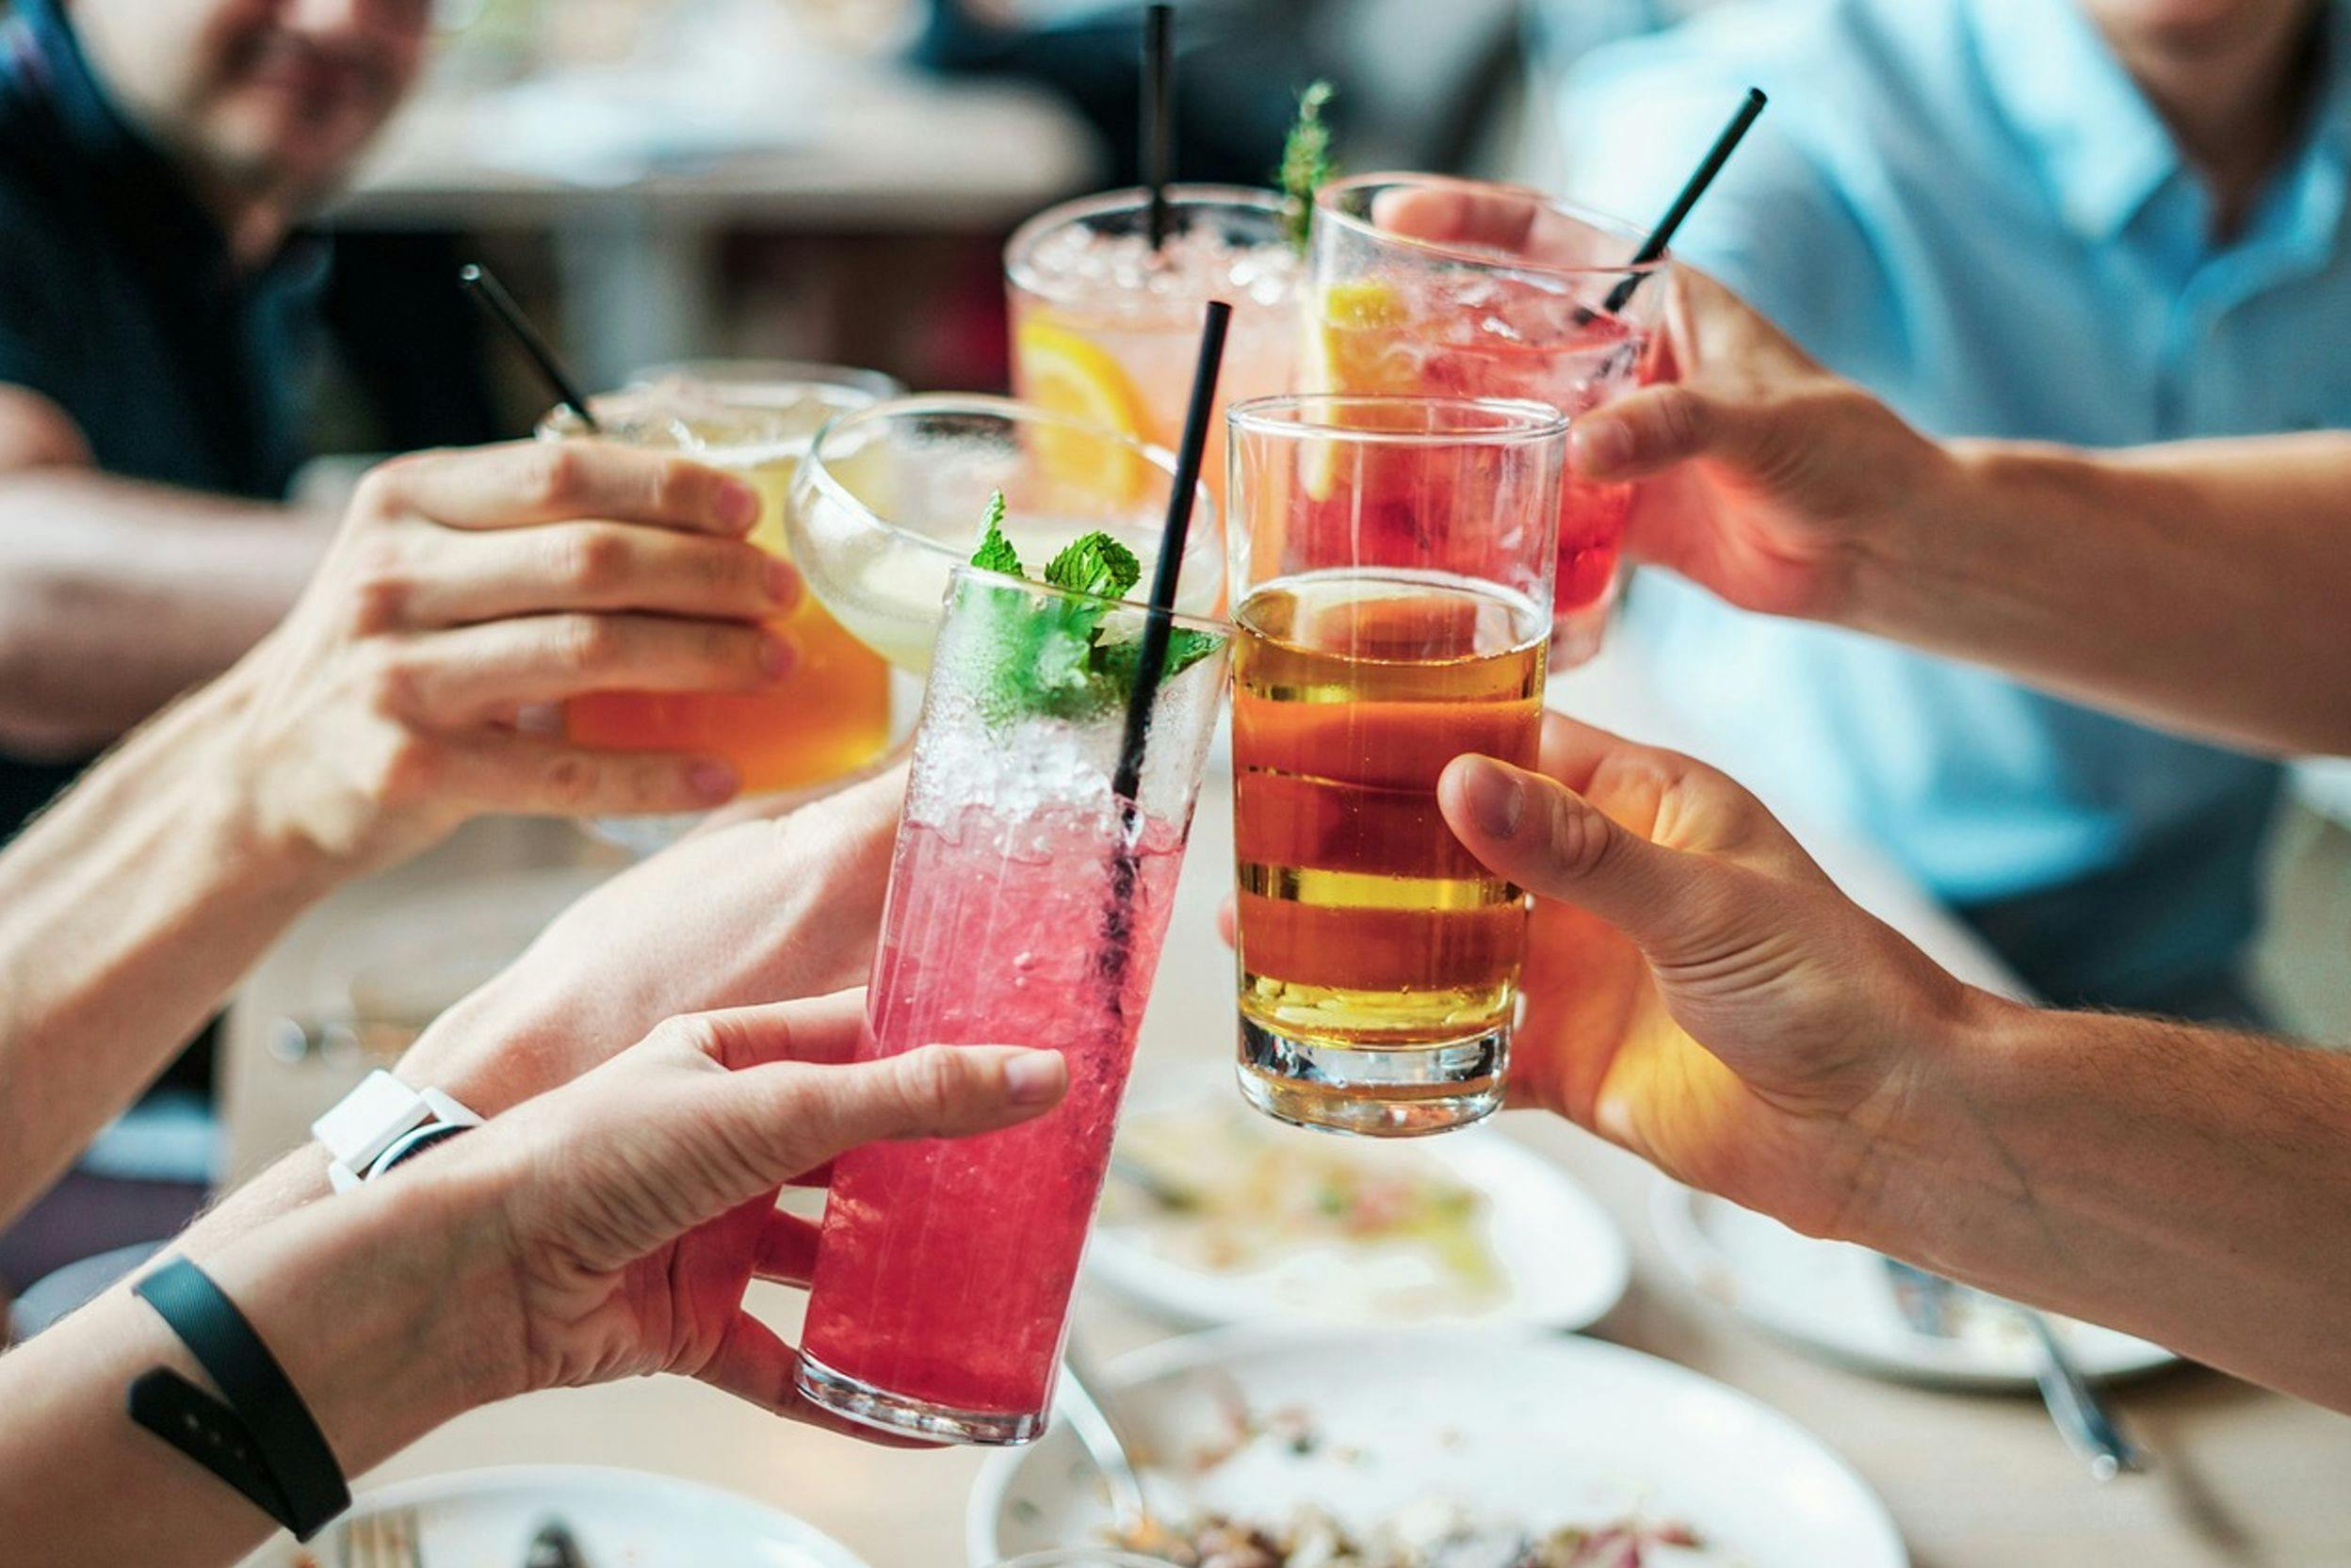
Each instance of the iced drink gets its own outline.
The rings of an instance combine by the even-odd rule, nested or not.
[[[835,1162],[803,1337],[800,1388],[818,1404],[872,1426],[965,1443],[1024,1443],[1044,1430],[1078,1267],[1108,1161],[1112,1128],[1171,909],[1186,832],[1226,672],[1224,629],[1197,622],[1192,660],[1159,687],[1137,801],[1112,796],[1131,675],[1116,673],[1141,631],[1142,614],[965,567],[957,571],[932,668],[869,991],[861,1057],[884,1057],[935,1043],[1013,1043],[1061,1051],[1072,1083],[1065,1102],[1036,1122],[975,1139],[873,1144]],[[1089,635],[1109,674],[1040,696],[1038,677],[1066,668],[1046,621],[1070,613],[1100,619]]]
[[[1415,175],[1368,175],[1333,184],[1317,200],[1303,387],[1320,392],[1528,399],[1548,404],[1573,420],[1639,384],[1665,289],[1653,275],[1666,264],[1631,264],[1640,237],[1630,227],[1511,187]],[[1554,592],[1554,663],[1572,666],[1597,652],[1613,592],[1632,491],[1625,484],[1594,484],[1568,474],[1562,488]],[[1387,227],[1411,195],[1484,203],[1486,211],[1518,210],[1505,225],[1511,243],[1426,242]]]

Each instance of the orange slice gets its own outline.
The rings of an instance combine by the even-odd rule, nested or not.
[[[1361,396],[1409,395],[1419,391],[1413,347],[1403,341],[1408,314],[1393,287],[1381,280],[1366,278],[1331,283],[1307,300],[1307,391]],[[1329,500],[1337,487],[1336,448],[1316,445],[1303,454],[1302,477],[1307,495],[1318,502]]]
[[[1148,439],[1147,409],[1132,380],[1111,354],[1078,332],[1046,320],[1031,317],[1021,322],[1013,345],[1023,398],[1045,409],[1141,440]],[[1037,430],[1034,451],[1048,479],[1127,505],[1141,501],[1150,479],[1150,466],[1134,451],[1044,426]]]

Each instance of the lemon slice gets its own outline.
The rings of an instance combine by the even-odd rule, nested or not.
[[[1402,336],[1409,323],[1404,302],[1391,285],[1375,278],[1333,283],[1308,299],[1308,390],[1356,396],[1408,395],[1420,391],[1414,348]],[[1338,487],[1336,446],[1317,444],[1303,453],[1301,477],[1307,495],[1317,502],[1329,500]]]
[[[1034,317],[1022,321],[1013,340],[1020,385],[1025,399],[1046,409],[1141,440],[1148,438],[1148,412],[1138,389],[1118,362],[1097,344],[1066,328]],[[1149,465],[1133,451],[1043,426],[1035,431],[1035,455],[1051,480],[1101,495],[1122,506],[1142,500],[1149,481]]]

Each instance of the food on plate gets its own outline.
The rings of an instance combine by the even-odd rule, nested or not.
[[[1509,1294],[1509,1281],[1491,1240],[1491,1209],[1484,1196],[1427,1153],[1390,1144],[1348,1142],[1288,1128],[1223,1105],[1132,1115],[1119,1134],[1105,1217],[1170,1264],[1220,1275],[1254,1275],[1325,1316],[1355,1314],[1379,1320],[1470,1314],[1490,1309]]]
[[[1148,1525],[1116,1542],[1120,1546],[1186,1568],[1669,1568],[1669,1564],[1708,1561],[1700,1539],[1685,1525],[1629,1519],[1533,1529],[1477,1516],[1456,1502],[1431,1496],[1419,1500],[1358,1534],[1322,1509],[1304,1505],[1276,1526],[1209,1512],[1177,1526]]]

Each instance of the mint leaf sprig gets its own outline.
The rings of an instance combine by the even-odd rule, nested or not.
[[[1316,195],[1321,186],[1338,175],[1341,168],[1332,154],[1332,131],[1322,117],[1322,110],[1337,93],[1331,82],[1318,79],[1300,92],[1295,121],[1287,136],[1276,180],[1287,200],[1285,221],[1292,247],[1300,255],[1305,254]]]
[[[1074,719],[1093,716],[1124,703],[1139,673],[1141,639],[1107,639],[1104,622],[1116,602],[1130,593],[1141,579],[1141,563],[1129,548],[1106,532],[1093,531],[1070,542],[1045,567],[1044,583],[1088,599],[1002,605],[992,635],[997,666],[983,699],[989,716],[1002,722],[1031,715]],[[1006,500],[1000,491],[991,496],[972,566],[1028,581],[1016,549],[1004,533]],[[1212,654],[1222,639],[1189,627],[1173,626],[1162,683]]]

